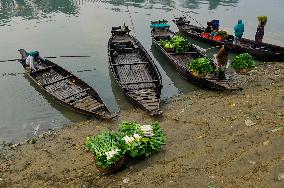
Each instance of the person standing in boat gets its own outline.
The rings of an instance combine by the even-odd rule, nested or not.
[[[231,48],[230,44],[226,44],[224,45],[223,45],[221,49],[218,52],[215,57],[217,62],[217,64],[219,68],[223,68],[226,67],[227,64],[229,59],[229,52]]]
[[[32,51],[28,53],[28,57],[26,58],[26,62],[27,68],[28,66],[30,70],[35,71],[37,66],[36,64],[39,59],[39,52],[37,51]]]
[[[244,31],[244,25],[241,19],[239,19],[238,22],[234,27],[235,39],[235,43],[238,44],[240,43],[240,39],[242,38]]]
[[[265,16],[259,16],[258,18],[259,24],[257,28],[257,30],[255,36],[256,47],[259,48],[262,43],[262,42],[264,35],[264,26],[265,26],[267,21],[267,17]]]

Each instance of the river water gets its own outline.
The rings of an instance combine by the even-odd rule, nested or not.
[[[40,51],[41,56],[84,55],[93,56],[88,58],[58,58],[52,60],[72,72],[97,90],[103,100],[111,111],[118,111],[122,109],[133,108],[121,91],[110,74],[108,67],[107,42],[110,36],[110,30],[112,26],[118,26],[125,23],[131,27],[135,26],[132,34],[138,38],[155,61],[162,75],[164,87],[162,91],[162,99],[164,99],[192,91],[195,87],[180,77],[152,45],[149,25],[151,20],[162,19],[170,20],[175,16],[184,16],[172,6],[184,11],[204,25],[207,20],[220,19],[222,28],[232,33],[233,26],[239,18],[243,18],[246,27],[244,37],[253,39],[257,24],[257,15],[268,15],[268,21],[264,41],[284,46],[284,26],[282,18],[284,17],[284,0],[153,0],[97,0],[43,0],[39,1],[29,0],[0,0],[0,60],[13,59],[20,57],[16,50],[23,48],[29,50],[36,49]],[[0,140],[16,142],[31,137],[49,129],[59,128],[67,124],[87,120],[87,117],[77,114],[55,103],[43,94],[27,79],[23,75],[23,68],[16,62],[0,62]],[[204,44],[192,41],[204,48],[209,47]],[[171,21],[173,31],[177,30]],[[134,25],[132,26],[129,11]],[[18,73],[11,76],[7,73]],[[216,51],[211,51],[210,56]]]

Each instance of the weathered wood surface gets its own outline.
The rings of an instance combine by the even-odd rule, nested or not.
[[[74,110],[87,115],[95,116],[99,118],[104,118],[108,119],[113,117],[103,102],[100,98],[95,90],[74,75],[57,65],[48,60],[41,59],[35,64],[37,69],[36,71],[27,71],[27,74],[44,90],[50,95],[58,101],[68,107]],[[24,59],[21,60],[24,61]]]
[[[145,109],[153,114],[160,113],[159,109],[160,105],[160,95],[162,86],[160,73],[150,57],[140,43],[133,37],[126,33],[122,35],[115,35],[114,33],[109,42],[109,56],[110,66],[113,74],[116,80],[127,95]]]

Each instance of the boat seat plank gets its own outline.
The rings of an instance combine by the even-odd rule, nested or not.
[[[84,89],[69,96],[63,98],[62,100],[65,100],[79,94],[87,91],[91,89],[92,88],[86,88],[88,89]]]
[[[45,86],[51,85],[58,82],[68,79],[72,77],[74,77],[74,75],[71,75],[67,76],[57,80],[44,84],[42,84],[42,87],[47,87]]]

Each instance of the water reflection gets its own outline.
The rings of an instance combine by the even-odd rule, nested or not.
[[[76,15],[79,13],[79,9],[75,2],[71,0],[35,0],[37,1],[29,0],[0,0],[0,26],[2,26],[11,21],[12,18],[17,17],[21,17],[28,20],[33,19],[47,18],[49,14],[56,13],[62,13],[66,15]]]
[[[235,7],[239,2],[239,0],[202,0],[204,1],[196,0],[182,0],[182,2],[181,6],[185,8],[195,9],[199,9],[201,4],[208,4],[208,8],[209,10],[213,10],[217,8],[217,7],[221,5],[222,6],[226,6]]]
[[[15,17],[21,17],[28,20],[33,19],[38,19],[51,17],[53,13],[62,13],[69,16],[72,15],[77,16],[79,13],[80,6],[90,3],[103,3],[110,4],[114,6],[121,6],[125,5],[132,6],[137,8],[150,9],[158,9],[171,10],[171,6],[176,6],[178,5],[184,8],[199,9],[201,4],[208,4],[208,9],[211,10],[216,9],[219,5],[224,6],[236,6],[239,0],[202,0],[204,1],[196,0],[127,0],[129,1],[123,0],[34,0],[0,0],[0,26],[6,25]]]

